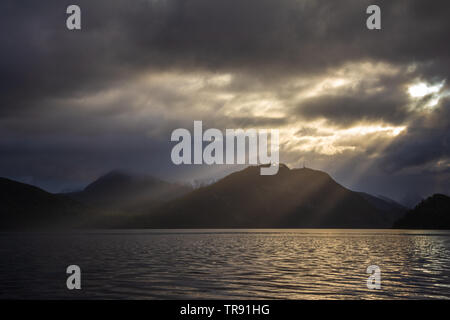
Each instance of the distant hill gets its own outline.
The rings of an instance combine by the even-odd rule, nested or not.
[[[0,229],[33,229],[38,227],[49,228],[67,226],[76,227],[84,224],[92,212],[87,206],[71,199],[60,195],[54,195],[36,187],[4,178],[0,178]]]
[[[362,192],[358,193],[372,205],[379,210],[380,218],[384,221],[386,225],[390,226],[401,217],[405,214],[408,209],[402,205],[391,199],[383,196],[376,196]]]
[[[152,207],[156,206],[190,192],[192,188],[181,185],[169,183],[147,175],[140,176],[116,170],[99,178],[87,186],[84,190],[77,192],[67,193],[66,196],[94,207],[106,210],[127,211],[138,212],[147,211]]]
[[[422,201],[413,209],[408,212],[394,224],[394,228],[419,229],[450,229],[450,197],[442,194],[434,194],[434,195]]]
[[[241,171],[233,173],[213,184],[196,190],[163,206],[158,213],[148,214],[129,222],[131,227],[172,228],[280,228],[284,227],[295,228],[387,228],[392,226],[392,222],[397,218],[399,213],[390,205],[388,210],[382,210],[365,196],[347,189],[336,182],[325,172],[305,168],[301,169],[290,169],[282,164],[277,175],[269,176],[260,176],[260,168],[256,166],[249,167]],[[392,217],[387,217],[387,213],[392,213]]]
[[[411,209],[413,208],[425,198],[413,191],[407,191],[403,197],[400,201],[400,203],[409,209]]]

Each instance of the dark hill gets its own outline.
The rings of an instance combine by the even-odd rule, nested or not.
[[[436,194],[424,200],[423,200],[413,209],[409,211],[400,219],[394,224],[394,228],[419,229],[450,229],[450,197],[442,194]]]
[[[82,204],[69,198],[59,195],[54,195],[36,187],[4,178],[0,178],[0,229],[14,229],[47,228],[67,226],[75,227],[84,223],[85,219],[89,217],[90,212],[89,208]]]
[[[269,176],[260,176],[260,167],[249,167],[242,171],[236,172],[209,186],[198,189],[166,205],[155,215],[145,215],[130,223],[136,227],[171,228],[272,228],[282,227],[297,228],[319,227],[336,228],[382,228],[391,227],[392,220],[387,221],[379,209],[358,193],[349,190],[338,184],[327,174],[323,172],[305,168],[301,169],[290,169],[286,166],[282,165],[277,175]]]

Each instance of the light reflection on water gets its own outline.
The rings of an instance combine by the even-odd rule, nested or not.
[[[450,231],[350,230],[299,229],[299,230],[141,230],[73,232],[66,234],[37,233],[33,234],[0,233],[0,298],[27,298],[186,299],[402,299],[450,298]],[[65,268],[71,264],[78,264],[82,270],[82,291],[68,291],[65,286],[66,279]],[[366,286],[366,268],[370,265],[378,265],[381,269],[381,290],[369,290]]]

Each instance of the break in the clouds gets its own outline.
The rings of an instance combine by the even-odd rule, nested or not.
[[[450,193],[449,114],[450,26],[448,1],[404,0],[376,1],[382,11],[382,29],[371,31],[366,28],[366,8],[373,2],[357,0],[153,0],[75,1],[82,9],[82,31],[68,31],[65,25],[67,1],[7,1],[1,1],[0,38],[0,175],[31,182],[53,190],[84,184],[99,174],[114,168],[126,168],[180,180],[225,174],[223,168],[174,167],[170,161],[170,131],[180,127],[191,128],[194,120],[203,120],[205,126],[217,128],[274,128],[280,130],[281,160],[293,166],[306,165],[329,172],[346,186],[400,198],[409,192],[425,196],[432,192]]]

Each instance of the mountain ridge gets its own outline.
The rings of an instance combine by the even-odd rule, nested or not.
[[[250,166],[240,171],[234,172],[212,184],[195,189],[169,183],[151,176],[135,176],[116,169],[100,177],[85,187],[82,191],[65,194],[51,194],[39,188],[2,178],[0,185],[2,220],[8,221],[7,212],[13,212],[18,223],[21,218],[24,225],[40,225],[52,224],[52,220],[59,221],[68,220],[67,225],[102,228],[389,228],[405,214],[406,209],[392,200],[388,200],[365,193],[352,191],[339,184],[327,172],[305,168],[297,168],[291,169],[285,165],[280,165],[278,174],[273,176],[260,176],[260,166]],[[30,205],[29,199],[37,199],[38,205]],[[8,205],[7,198],[15,199],[14,205]],[[52,214],[45,214],[49,202]],[[54,213],[60,209],[61,214]]]
[[[259,174],[261,166],[250,166],[243,170],[232,173],[214,184],[196,190],[167,204],[157,214],[142,216],[140,220],[134,222],[138,225],[151,226],[161,228],[193,228],[197,227],[212,228],[269,228],[288,227],[299,228],[330,227],[343,228],[347,227],[364,228],[387,228],[391,225],[379,217],[379,211],[360,195],[342,186],[335,181],[325,172],[307,168],[291,169],[284,165],[280,165],[278,174],[271,176],[263,176]]]

